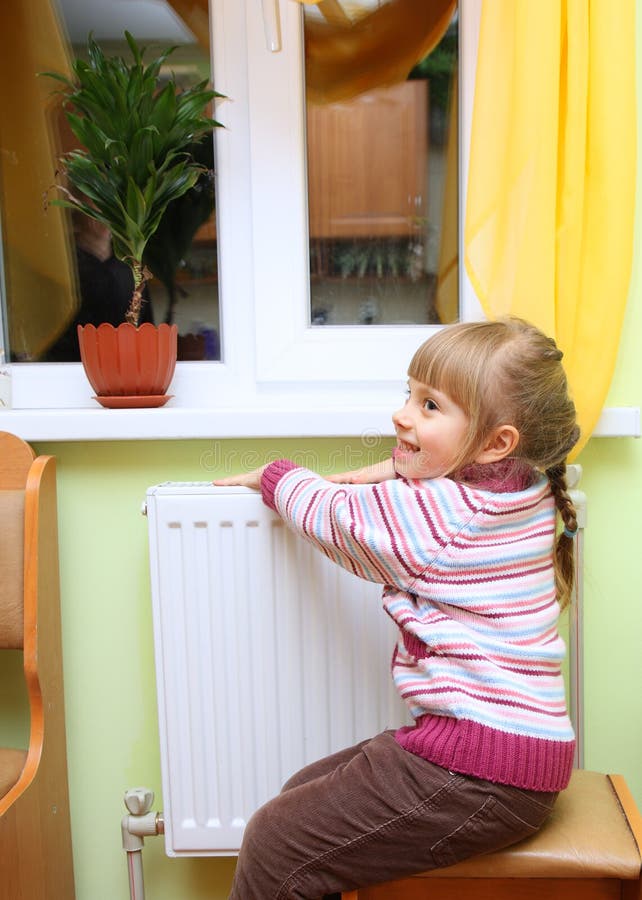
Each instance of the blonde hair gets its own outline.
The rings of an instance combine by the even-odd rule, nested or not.
[[[579,438],[575,407],[569,395],[566,376],[561,363],[562,355],[554,341],[528,322],[513,316],[490,321],[458,324],[444,328],[422,345],[413,356],[408,371],[410,377],[445,392],[471,419],[468,437],[449,474],[455,474],[474,459],[498,425],[513,425],[519,433],[519,441],[511,456],[523,460],[547,475],[553,496],[564,527],[557,539],[555,551],[555,571],[557,594],[562,607],[569,601],[574,579],[574,543],[564,531],[573,532],[577,529],[576,512],[568,492],[566,481],[566,457]]]

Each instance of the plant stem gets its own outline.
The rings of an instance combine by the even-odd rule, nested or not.
[[[129,307],[125,317],[127,322],[138,327],[142,302],[142,293],[146,280],[145,272],[143,266],[139,263],[131,263],[131,268],[134,278],[134,287]]]

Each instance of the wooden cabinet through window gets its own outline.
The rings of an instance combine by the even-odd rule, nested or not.
[[[427,207],[428,129],[428,82],[421,80],[412,80],[390,87],[370,91],[348,101],[322,106],[309,105],[307,117],[308,141],[308,180],[310,237],[324,239],[347,238],[401,237],[411,234],[418,218],[425,216]]]

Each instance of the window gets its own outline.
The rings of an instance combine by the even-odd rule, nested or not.
[[[369,327],[354,322],[326,328],[313,313],[320,305],[310,287],[304,94],[302,6],[289,0],[281,0],[278,10],[281,49],[274,53],[268,46],[261,5],[247,0],[211,0],[213,83],[229,99],[220,103],[216,115],[227,127],[216,130],[217,224],[222,346],[221,362],[179,362],[173,388],[175,399],[161,414],[185,423],[183,430],[162,436],[239,433],[348,434],[361,429],[359,422],[386,423],[397,400],[410,355],[435,326],[427,323],[385,324]],[[12,366],[14,407],[33,409],[85,409],[92,404],[90,388],[78,364],[23,363]],[[465,148],[471,109],[474,71],[474,2],[460,2],[460,148]],[[461,273],[460,317],[477,318],[481,312],[465,278]],[[197,428],[189,424],[189,409],[209,410]],[[278,424],[287,410],[294,417],[288,433]],[[255,421],[242,424],[245,409],[250,411]],[[465,171],[465,150],[460,150],[460,171]],[[460,187],[459,208],[463,209],[464,193]],[[212,419],[212,409],[221,413],[220,419]]]
[[[399,379],[414,349],[430,332],[430,326],[396,325],[369,328],[345,326],[328,330],[311,326],[307,300],[309,295],[308,232],[305,158],[300,149],[306,145],[302,108],[304,96],[301,27],[296,4],[281,4],[282,43],[288,52],[267,54],[263,24],[258,18],[248,20],[249,113],[252,126],[251,180],[253,189],[255,291],[257,331],[260,337],[256,350],[257,380],[261,383],[293,380],[309,383],[330,379],[379,385]],[[463,317],[471,317],[481,314],[471,291],[465,287],[460,306]],[[460,58],[465,92],[471,90],[466,49]],[[463,96],[463,116],[469,115],[469,101]]]
[[[160,71],[160,82],[171,79],[182,89],[210,80],[209,23],[206,8],[203,26],[190,31],[165,0],[152,4],[139,0],[115,7],[91,0],[79,6],[72,0],[35,0],[25,9],[0,12],[0,28],[6,36],[7,50],[0,62],[2,84],[16,83],[16,99],[3,105],[0,135],[0,183],[5,229],[2,251],[6,271],[9,360],[20,362],[78,362],[80,358],[75,324],[122,323],[134,288],[129,268],[113,255],[110,230],[86,216],[54,206],[63,195],[53,184],[64,185],[64,167],[57,160],[80,146],[68,120],[60,83],[42,72],[71,76],[70,59],[86,60],[90,33],[106,56],[132,57],[124,32],[146,36],[140,41],[147,66],[169,47],[172,51]],[[154,275],[145,287],[140,321],[178,323],[180,358],[218,359],[218,304],[216,270],[215,194],[213,180],[205,171],[189,193],[171,204],[147,246],[145,262]],[[189,148],[205,170],[214,170],[212,137]],[[42,197],[55,201],[43,212]]]

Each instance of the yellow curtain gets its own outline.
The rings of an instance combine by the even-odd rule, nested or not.
[[[318,5],[325,18],[306,17],[305,30],[306,93],[309,101],[315,103],[331,103],[347,99],[374,88],[391,85],[405,80],[411,69],[434,48],[446,31],[456,5],[455,0],[387,0],[373,9],[370,3],[348,3],[337,0],[323,0]],[[349,16],[347,11],[355,7],[359,16]]]
[[[73,268],[65,217],[61,209],[51,208],[44,214],[42,197],[53,183],[58,151],[55,132],[59,101],[51,95],[56,86],[52,79],[36,78],[38,71],[52,70],[69,73],[69,63],[57,18],[48,0],[32,0],[28,3],[0,3],[0,32],[4,38],[0,61],[0,188],[2,200],[6,279],[11,352],[14,358],[36,359],[64,328],[74,311]]]
[[[628,291],[632,257],[636,167],[635,0],[629,0],[484,0],[481,15],[465,228],[465,265],[484,309],[489,316],[511,313],[527,318],[555,337],[563,352],[583,436],[574,456],[589,438],[602,409],[614,368]]]

